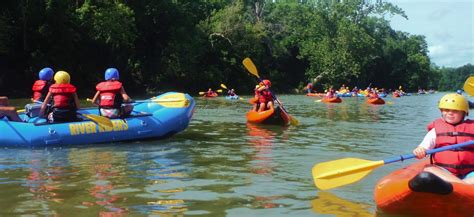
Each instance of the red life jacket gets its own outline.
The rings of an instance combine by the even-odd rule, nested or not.
[[[428,125],[428,130],[435,128],[436,134],[436,148],[466,142],[474,139],[474,120],[466,120],[457,125],[453,125],[446,123],[443,119],[439,118]],[[474,170],[474,147],[466,147],[455,150],[449,150],[433,154],[434,163],[447,169],[454,174],[461,177]]]
[[[259,100],[260,103],[266,103],[274,100],[273,99],[271,92],[267,89],[263,89],[265,90],[260,91]]]
[[[53,98],[53,106],[54,108],[65,109],[73,109],[77,106],[74,105],[74,99],[73,97],[76,92],[76,87],[70,84],[54,84],[50,86],[49,91],[52,94]]]
[[[120,92],[122,88],[122,83],[119,81],[104,81],[96,85],[96,87],[97,91],[101,91],[99,96],[100,101],[99,106],[102,108],[120,108],[123,100],[121,96]]]
[[[43,101],[48,91],[51,84],[50,82],[42,80],[36,80],[32,87],[33,95],[33,100],[36,101]]]

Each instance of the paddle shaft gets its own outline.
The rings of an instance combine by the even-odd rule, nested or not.
[[[474,140],[472,140],[470,141],[453,145],[445,146],[443,147],[430,150],[427,150],[426,153],[427,155],[448,150],[451,150],[467,146],[474,145]],[[407,155],[403,155],[396,157],[390,159],[384,160],[384,164],[388,164],[392,163],[409,159],[417,157],[413,154],[405,154]]]

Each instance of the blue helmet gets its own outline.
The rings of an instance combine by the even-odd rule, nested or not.
[[[105,80],[113,80],[111,79],[119,80],[119,73],[117,69],[115,68],[108,68],[107,70],[106,68],[105,75]]]
[[[52,69],[48,67],[44,68],[39,71],[39,78],[40,80],[49,81],[53,78],[53,75],[54,73]]]

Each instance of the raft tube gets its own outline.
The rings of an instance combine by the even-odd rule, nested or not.
[[[412,164],[405,168],[400,169],[393,172],[378,181],[374,190],[374,198],[378,209],[384,213],[401,215],[414,216],[474,216],[474,185],[447,182],[438,177],[434,174],[422,171],[425,166],[430,164],[429,159]]]
[[[135,103],[133,112],[130,116],[123,119],[111,119],[113,127],[105,126],[87,119],[75,122],[57,123],[47,123],[44,118],[30,118],[22,112],[19,116],[27,122],[14,122],[3,119],[0,120],[0,146],[11,147],[57,146],[60,145],[73,145],[125,141],[167,137],[186,129],[193,115],[195,106],[195,102],[193,98],[187,94],[170,92],[145,100]],[[77,112],[83,115],[91,114],[98,115],[98,107],[81,109]]]
[[[288,114],[282,111],[279,106],[277,106],[273,109],[269,109],[262,112],[249,111],[246,115],[247,121],[250,123],[264,124],[275,125],[280,125],[285,126],[289,125],[289,118]]]

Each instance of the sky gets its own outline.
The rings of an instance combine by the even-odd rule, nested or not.
[[[393,29],[409,33],[415,35],[424,35],[428,45],[431,62],[441,67],[459,67],[469,63],[474,65],[474,0],[387,0],[404,10],[406,15],[408,16],[408,20],[400,16],[388,17]]]

